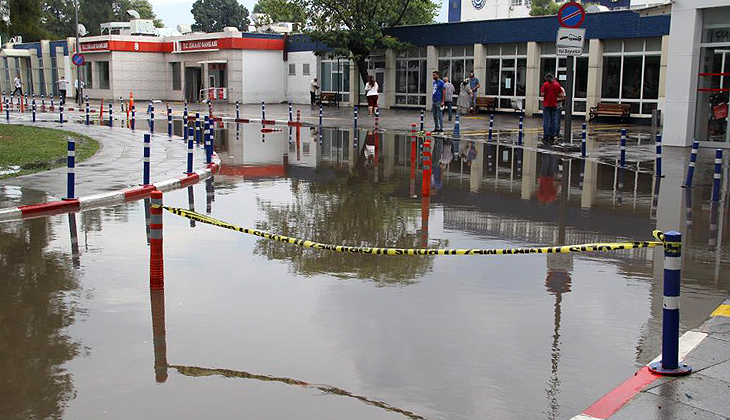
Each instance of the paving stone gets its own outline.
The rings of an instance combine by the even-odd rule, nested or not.
[[[687,405],[649,393],[641,393],[610,418],[610,420],[699,420],[724,420],[725,417],[694,407]]]
[[[684,362],[691,366],[696,371],[730,360],[730,343],[710,336],[703,340],[701,344],[687,355]]]
[[[642,394],[651,394],[661,398],[664,401],[671,401],[696,408],[725,417],[730,417],[730,382],[725,381],[706,376],[701,373],[697,373],[664,384],[658,387],[653,388]],[[685,417],[678,416],[673,418],[680,419]]]
[[[701,375],[725,381],[730,383],[730,360],[707,368],[699,372]],[[727,396],[730,397],[730,394]]]

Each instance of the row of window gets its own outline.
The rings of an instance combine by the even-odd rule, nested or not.
[[[308,63],[302,63],[302,66],[301,75],[305,76],[309,76],[310,74],[310,64]],[[295,63],[290,63],[288,69],[288,75],[291,76],[296,76],[297,74],[296,70],[297,64]]]

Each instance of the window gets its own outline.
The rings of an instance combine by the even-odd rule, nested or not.
[[[702,42],[700,50],[700,59],[695,116],[695,138],[701,141],[708,141],[730,143],[727,105],[730,99],[730,7],[706,8],[703,13],[703,23]],[[644,86],[647,91],[651,90],[651,86]]]
[[[473,45],[465,46],[439,47],[439,73],[442,78],[448,77],[450,82],[455,86],[455,95],[458,95],[460,91],[460,86],[464,79],[469,77],[470,72],[474,70],[473,54],[474,56]]]
[[[55,56],[51,56],[51,79],[52,77],[51,86],[51,91],[53,95],[59,95],[58,86],[56,82],[58,79],[57,63],[57,59]]]
[[[427,71],[426,52],[425,48],[419,48],[404,52],[399,52],[396,61],[396,105],[403,106],[425,106],[426,100],[427,85],[429,82]]]
[[[526,93],[526,66],[527,62],[526,53],[526,44],[492,44],[487,46],[486,73],[485,80],[481,81],[481,94],[497,97],[497,107],[504,109],[515,109],[523,106]]]
[[[174,62],[170,63],[171,67],[172,79],[172,90],[181,90],[181,62]]]
[[[308,63],[304,63],[302,66],[302,74],[306,76],[309,76],[310,74],[310,64]]]
[[[338,101],[349,101],[350,77],[350,63],[348,59],[344,58],[330,58],[321,61],[321,92],[329,92],[338,93]]]
[[[289,64],[289,76],[295,76],[296,74],[296,65],[294,64]]]
[[[99,80],[99,89],[110,89],[110,83],[109,62],[107,61],[100,61],[96,63]]]
[[[84,80],[86,89],[92,89],[93,87],[93,82],[92,63],[88,62],[84,64],[85,77]]]
[[[522,6],[522,0],[511,0],[510,5],[512,7]]]
[[[617,102],[631,104],[631,114],[649,115],[658,107],[661,42],[660,38],[614,40],[605,42],[601,86],[601,98]]]

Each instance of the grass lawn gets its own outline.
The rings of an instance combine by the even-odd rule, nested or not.
[[[0,128],[0,179],[18,176],[65,166],[67,153],[67,140],[70,136],[76,140],[76,163],[83,161],[96,153],[99,147],[99,143],[89,137],[66,131],[54,129],[2,124]]]

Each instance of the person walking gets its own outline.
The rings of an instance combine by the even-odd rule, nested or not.
[[[379,86],[374,77],[371,74],[365,87],[366,95],[368,106],[369,116],[373,116],[375,110],[378,106],[379,92]]]
[[[443,77],[444,84],[444,88],[445,96],[444,100],[445,108],[448,112],[448,120],[452,122],[452,111],[453,97],[455,93],[455,88],[453,84],[449,81],[448,77]]]
[[[469,84],[472,91],[472,103],[471,108],[472,112],[476,112],[477,106],[477,101],[478,91],[481,85],[479,79],[475,76],[472,70],[469,77]]]
[[[445,94],[444,83],[441,79],[438,71],[434,71],[432,74],[433,82],[432,105],[432,112],[435,126],[433,132],[438,133],[443,132],[443,111]]]
[[[68,83],[65,78],[65,76],[60,76],[62,77],[58,80],[56,82],[59,91],[60,103],[61,105],[65,105],[65,101],[68,84]]]
[[[81,97],[82,99],[82,92],[85,87],[85,85],[84,81],[80,80],[77,78],[74,83],[75,91],[75,101],[79,103]]]
[[[544,133],[543,140],[547,143],[552,143],[557,135],[557,129],[556,125],[557,121],[558,103],[562,94],[562,87],[555,79],[552,73],[546,73],[545,80],[540,90],[540,98],[543,102],[543,127]]]
[[[310,103],[313,107],[316,103],[316,101],[317,93],[319,89],[318,79],[315,77],[310,84]]]
[[[10,98],[14,97],[16,92],[18,92],[19,93],[21,98],[23,97],[22,82],[19,74],[17,74],[14,80],[14,84],[15,88]]]
[[[461,115],[465,115],[469,113],[471,101],[472,92],[469,84],[469,80],[465,79],[462,83],[460,87],[460,91],[458,96],[457,107],[457,112]]]

